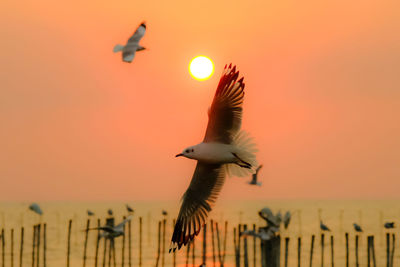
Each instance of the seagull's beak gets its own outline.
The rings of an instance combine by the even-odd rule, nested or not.
[[[179,155],[178,153],[175,157],[185,156],[181,153]]]

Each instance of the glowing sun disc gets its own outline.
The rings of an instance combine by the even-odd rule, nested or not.
[[[214,72],[214,65],[210,58],[209,58],[205,56],[198,56],[194,58],[190,61],[189,67],[189,71],[192,77],[197,80],[201,81],[206,80],[210,78]]]

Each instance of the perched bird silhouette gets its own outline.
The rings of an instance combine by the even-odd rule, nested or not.
[[[252,175],[252,180],[247,183],[251,185],[256,185],[261,186],[262,183],[260,182],[258,182],[258,174],[259,170],[263,167],[263,165],[259,165],[257,168],[255,173],[253,174]]]
[[[134,34],[129,38],[125,46],[118,44],[114,47],[113,52],[116,53],[122,51],[122,60],[125,62],[131,63],[133,60],[135,56],[136,51],[141,51],[147,48],[140,46],[139,43],[146,31],[146,26],[145,22],[142,22],[136,30]]]
[[[390,229],[394,228],[394,222],[386,222],[384,225],[384,226],[386,229]]]
[[[353,223],[354,228],[356,232],[363,232],[363,231],[360,225],[359,225],[355,223]]]
[[[113,213],[112,209],[108,209],[108,212],[107,210],[108,215],[112,216],[113,214]]]
[[[126,203],[126,208],[128,212],[129,213],[133,213],[134,211],[134,209],[127,204]]]
[[[206,221],[207,217],[213,206],[224,183],[226,175],[244,176],[254,172],[254,166],[257,166],[255,155],[256,149],[255,145],[249,135],[240,130],[241,126],[242,110],[244,95],[244,89],[245,85],[242,78],[238,80],[239,72],[231,64],[226,66],[219,83],[211,106],[208,113],[209,118],[205,136],[203,142],[197,145],[186,148],[179,154],[175,157],[183,156],[187,158],[197,160],[197,164],[190,184],[182,199],[182,203],[172,235],[170,251],[174,251],[194,239]]]
[[[326,226],[321,220],[320,222],[320,229],[324,231],[332,231],[327,227],[329,226]]]
[[[87,210],[87,215],[89,216],[93,216],[95,213],[90,210]]]
[[[43,212],[40,207],[37,203],[32,203],[29,207],[29,209],[36,213],[37,214],[42,215],[43,213]]]
[[[290,211],[287,211],[284,216],[283,221],[285,230],[286,229],[287,229],[291,219],[291,215]]]
[[[99,230],[97,229],[103,230],[103,232],[100,236],[100,238],[102,237],[111,238],[115,238],[119,236],[124,235],[124,225],[133,218],[131,217],[133,216],[129,216],[119,224],[115,226],[112,227],[108,225],[103,226],[94,228],[90,228],[89,230]]]
[[[162,215],[167,216],[168,214],[168,213],[166,210],[162,210]]]

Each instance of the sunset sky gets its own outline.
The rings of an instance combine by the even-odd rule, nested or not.
[[[184,148],[202,142],[207,122],[207,112],[224,65],[231,62],[237,65],[245,79],[246,87],[242,128],[251,133],[259,147],[258,159],[265,167],[259,172],[263,187],[251,187],[245,183],[251,178],[228,178],[220,197],[224,199],[368,198],[398,198],[400,185],[400,1],[288,1],[106,1],[2,0],[0,7],[0,200],[5,201],[179,199],[189,183],[196,161],[173,157]],[[147,22],[147,32],[140,44],[149,49],[137,54],[132,64],[122,63],[120,54],[111,53],[115,44],[124,43],[143,20]],[[193,57],[200,54],[206,55],[213,60],[216,68],[213,77],[206,81],[196,81],[189,75],[188,64]]]

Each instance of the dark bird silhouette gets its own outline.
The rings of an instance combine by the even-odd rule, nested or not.
[[[111,227],[113,226],[106,225],[101,227],[91,228],[88,230],[95,230],[99,229],[104,231],[103,232],[100,236],[100,238],[102,237],[111,238],[115,238],[119,236],[124,235],[124,225],[133,218],[130,216],[127,218],[119,224],[115,226]]]
[[[325,223],[324,225],[322,221],[320,221],[320,229],[324,231],[332,231],[328,228],[329,227],[325,225]]]
[[[395,227],[394,224],[394,222],[386,222],[384,225],[385,228],[387,229],[391,229]]]
[[[87,215],[89,216],[93,216],[95,213],[90,210],[87,210]]]
[[[168,213],[166,210],[162,210],[162,215],[167,216],[168,214]]]
[[[285,230],[286,228],[287,230],[287,228],[289,224],[291,219],[291,215],[290,211],[287,211],[284,216],[283,221]]]
[[[108,209],[108,212],[107,210],[108,215],[112,216],[113,214],[113,213],[112,209]]]
[[[363,230],[362,230],[361,226],[355,223],[353,225],[356,232],[363,232]]]
[[[133,207],[132,209],[128,204],[126,204],[126,208],[129,213],[133,213],[134,211]]]
[[[43,212],[40,207],[37,203],[32,203],[29,207],[29,209],[36,213],[37,214],[42,215],[43,213]]]
[[[253,174],[252,175],[252,180],[247,183],[251,185],[256,185],[261,186],[262,183],[260,182],[258,182],[258,173],[263,166],[264,165],[259,165],[257,168],[255,173]]]

